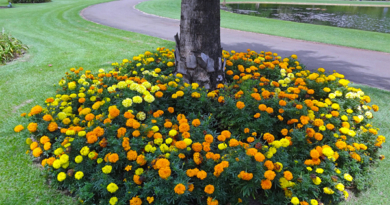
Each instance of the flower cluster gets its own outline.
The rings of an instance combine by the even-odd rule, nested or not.
[[[241,204],[247,204],[252,196],[263,204],[320,204],[340,201],[349,196],[344,187],[365,188],[369,183],[368,167],[379,159],[378,150],[386,140],[370,122],[378,106],[370,104],[371,99],[360,90],[349,86],[343,75],[338,73],[326,74],[323,68],[314,73],[304,69],[295,55],[283,59],[275,53],[250,51],[242,53],[224,51],[227,83],[218,85],[216,90],[207,90],[194,83],[190,84],[183,82],[181,74],[174,74],[174,55],[172,50],[158,47],[157,52],[148,52],[113,64],[113,69],[107,72],[101,68],[98,73],[72,68],[60,82],[56,96],[46,99],[45,106],[38,105],[22,115],[29,117],[30,123],[26,126],[29,133],[26,141],[33,156],[42,158],[42,165],[53,180],[53,185],[71,190],[84,204]],[[19,125],[14,128],[15,133],[23,131],[25,126]]]

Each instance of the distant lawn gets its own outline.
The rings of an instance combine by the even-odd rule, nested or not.
[[[299,3],[319,3],[338,4],[355,4],[359,5],[359,4],[378,5],[390,5],[390,1],[360,1],[340,0],[226,0],[226,2],[280,2]],[[220,1],[223,2],[223,0]]]
[[[236,14],[224,11],[221,11],[221,27],[239,30],[285,37],[296,39],[318,42],[337,45],[359,48],[390,53],[390,34],[389,34],[351,29],[317,25],[278,20],[245,15]],[[147,13],[175,19],[180,19],[180,0],[151,0],[137,4],[136,8]],[[342,1],[350,3],[354,1]],[[335,1],[325,1],[328,2],[337,2]],[[281,2],[285,0],[277,0]],[[390,1],[386,3],[390,5]]]

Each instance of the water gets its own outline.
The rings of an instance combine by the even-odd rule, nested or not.
[[[372,7],[350,6],[330,6],[308,5],[289,5],[267,4],[227,4],[227,10],[240,14],[243,14],[275,19],[298,22],[339,27],[379,32],[386,33],[390,33],[390,7]]]

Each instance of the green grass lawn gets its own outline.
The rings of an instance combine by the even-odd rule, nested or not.
[[[30,47],[28,54],[21,58],[4,66],[0,66],[0,94],[1,98],[0,107],[0,204],[14,205],[31,204],[76,204],[71,198],[52,188],[47,185],[39,167],[33,164],[29,156],[25,154],[26,149],[25,136],[18,135],[13,133],[13,127],[21,121],[19,114],[28,111],[34,105],[43,103],[46,98],[55,95],[55,89],[52,85],[57,83],[71,67],[83,67],[89,70],[97,70],[101,68],[110,68],[112,62],[128,58],[148,50],[153,50],[159,46],[174,47],[173,42],[163,40],[99,25],[86,21],[79,16],[79,12],[84,8],[90,5],[100,3],[108,0],[88,0],[84,1],[68,0],[56,0],[50,3],[36,4],[17,4],[14,9],[0,9],[0,29],[3,28],[17,38]],[[52,63],[52,67],[47,66]]]
[[[109,0],[87,0],[83,1],[69,0],[56,0],[50,3],[38,4],[17,4],[16,8],[0,10],[0,25],[15,37],[21,40],[30,47],[28,54],[4,66],[0,66],[0,94],[1,98],[0,105],[0,204],[12,205],[27,204],[75,204],[76,200],[48,186],[39,166],[33,164],[30,157],[25,154],[26,148],[24,141],[25,137],[13,132],[14,125],[26,122],[17,115],[23,112],[28,112],[31,107],[37,104],[42,104],[46,98],[55,95],[55,89],[52,85],[57,83],[71,67],[82,67],[86,69],[95,71],[100,68],[110,68],[111,62],[118,61],[161,46],[173,48],[175,43],[138,34],[111,28],[86,21],[79,16],[79,11],[88,6]],[[375,181],[374,187],[363,193],[361,197],[351,200],[348,204],[387,204],[388,196],[384,193],[390,193],[389,183],[390,177],[386,170],[389,165],[388,157],[378,168],[373,169]],[[373,88],[363,87],[366,92],[371,93],[372,100],[380,106],[381,112],[374,116],[378,127],[384,128],[379,133],[390,137],[389,127],[390,123],[387,119],[390,114],[390,93]],[[387,143],[382,152],[386,155],[390,156]]]
[[[226,2],[279,2],[298,3],[316,3],[335,4],[349,4],[362,5],[366,4],[371,5],[390,5],[390,1],[360,1],[340,0],[226,0]],[[220,1],[223,2],[223,0]]]
[[[386,52],[390,53],[390,34],[342,28],[301,23],[271,19],[245,15],[236,14],[224,11],[221,11],[221,27],[271,35],[286,37],[296,39],[318,42],[365,49]],[[175,19],[180,19],[180,0],[151,0],[139,4],[135,7],[144,12]]]

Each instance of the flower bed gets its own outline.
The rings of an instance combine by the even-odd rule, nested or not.
[[[0,33],[0,64],[3,64],[16,58],[23,54],[23,53],[29,48],[25,45],[19,40],[4,32],[6,31],[2,30]]]
[[[34,157],[42,158],[42,165],[56,187],[68,190],[86,204],[248,204],[250,198],[265,204],[305,204],[336,203],[348,197],[347,187],[361,190],[370,185],[369,167],[380,158],[378,151],[385,139],[370,122],[373,117],[372,111],[378,111],[378,106],[369,104],[371,98],[358,89],[348,86],[349,82],[339,73],[327,75],[322,67],[316,73],[311,73],[302,66],[295,55],[283,59],[275,53],[250,51],[246,53],[222,52],[226,62],[226,84],[219,84],[217,90],[208,91],[194,83],[188,84],[183,82],[180,74],[173,75],[174,67],[174,56],[171,50],[158,47],[157,52],[148,52],[113,65],[113,70],[107,72],[102,69],[96,74],[74,68],[60,81],[56,96],[46,99],[44,107],[37,105],[25,116],[31,121],[27,128],[31,136],[26,141]],[[14,128],[15,132],[21,132],[24,128],[21,124]]]

